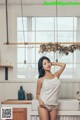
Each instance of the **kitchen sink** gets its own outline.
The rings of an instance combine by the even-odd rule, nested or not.
[[[59,99],[59,108],[60,110],[64,110],[68,111],[66,110],[72,111],[76,111],[80,110],[79,107],[79,105],[80,101],[79,101],[76,99]]]

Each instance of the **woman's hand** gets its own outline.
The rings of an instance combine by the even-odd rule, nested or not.
[[[41,107],[45,107],[44,103],[41,99],[39,102],[39,104]]]
[[[61,68],[59,70],[54,73],[58,78],[59,78],[64,69],[65,69],[66,65],[65,63],[59,62],[51,62],[51,65],[55,66],[59,66]]]
[[[51,65],[52,67],[52,63],[51,61]]]

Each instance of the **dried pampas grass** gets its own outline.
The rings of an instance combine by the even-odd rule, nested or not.
[[[58,43],[52,44],[54,43],[47,43],[49,44],[44,44],[40,45],[39,53],[48,52],[53,52],[51,51],[55,52],[59,51],[59,54],[62,54],[69,55],[67,54],[72,53],[76,50],[80,50],[80,45],[74,44],[66,46],[65,45],[61,45]]]

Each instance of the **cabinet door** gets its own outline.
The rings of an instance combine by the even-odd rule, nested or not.
[[[27,120],[27,109],[25,108],[13,108],[13,119],[11,120]],[[8,120],[10,119],[5,119]]]

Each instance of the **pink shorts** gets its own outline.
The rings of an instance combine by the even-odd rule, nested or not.
[[[58,109],[58,105],[46,105],[45,103],[45,108],[49,111],[51,111],[55,109]]]

